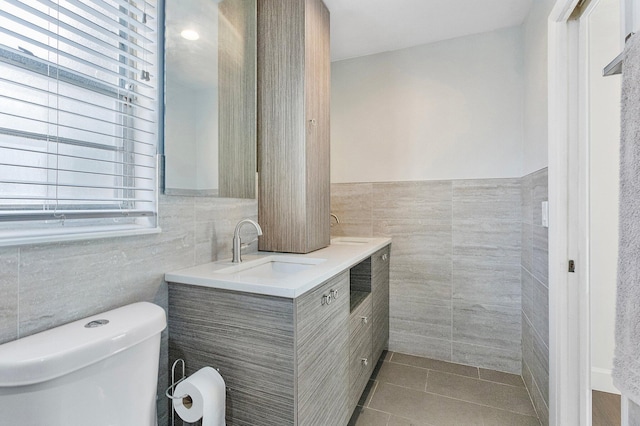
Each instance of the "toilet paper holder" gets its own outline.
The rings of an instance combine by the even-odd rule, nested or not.
[[[172,364],[171,375],[171,385],[166,389],[165,395],[170,399],[183,399],[189,395],[175,396],[174,393],[175,387],[182,381],[186,379],[185,364],[184,359],[178,359]],[[176,381],[175,376],[175,369],[178,364],[181,364],[181,369],[182,373],[181,378]]]
[[[175,396],[174,392],[177,385],[181,382],[186,379],[185,363],[184,359],[180,358],[175,361],[172,366],[171,373],[171,384],[166,390],[165,394],[169,399],[173,400],[178,399],[182,399],[188,397],[187,394],[179,396]],[[177,364],[181,364],[181,376],[177,381],[175,376]],[[173,404],[171,404],[171,422],[172,426],[175,426],[175,411],[173,408]]]
[[[167,389],[165,393],[166,397],[171,400],[175,400],[189,398],[189,394],[185,394],[180,396],[175,396],[175,389],[178,384],[187,378],[186,373],[185,363],[184,359],[180,358],[173,363],[171,370],[171,385]],[[172,405],[171,422],[172,426],[175,426],[175,409],[173,409],[173,403]],[[180,364],[181,372],[181,377],[176,381],[176,367]],[[219,372],[218,368],[214,369]]]

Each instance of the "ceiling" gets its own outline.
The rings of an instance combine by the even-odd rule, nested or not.
[[[528,13],[533,0],[323,0],[331,13],[331,59],[334,61],[400,49],[497,29],[520,25]]]

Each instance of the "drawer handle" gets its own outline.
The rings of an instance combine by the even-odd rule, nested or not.
[[[362,316],[361,319],[362,323],[366,325],[367,323],[368,325],[368,317],[366,316]]]
[[[338,290],[336,290],[332,289],[331,291],[330,289],[329,295],[323,295],[321,299],[321,305],[330,305],[333,300],[337,299],[338,295]]]
[[[368,366],[368,359],[366,358],[362,358],[361,361],[362,366]]]
[[[382,256],[382,260],[386,262],[388,259],[388,254],[386,253],[385,252]]]

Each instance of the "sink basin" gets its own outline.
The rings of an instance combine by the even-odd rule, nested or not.
[[[331,240],[331,244],[335,244],[354,245],[366,244],[370,242],[370,238],[348,237],[338,237]]]
[[[254,278],[273,279],[282,278],[305,271],[325,261],[327,259],[311,258],[306,258],[282,256],[269,256],[262,258],[245,262],[215,271],[216,274],[232,274],[236,277],[246,278],[249,277]]]

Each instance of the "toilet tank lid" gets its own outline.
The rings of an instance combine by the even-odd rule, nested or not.
[[[86,318],[0,345],[0,387],[20,386],[44,382],[64,375],[104,359],[139,343],[161,332],[166,326],[165,311],[157,305],[146,302],[139,302]]]

